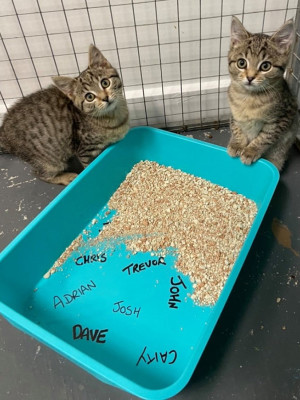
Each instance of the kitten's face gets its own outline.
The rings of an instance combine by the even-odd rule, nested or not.
[[[266,91],[275,85],[277,81],[282,79],[286,65],[288,61],[289,51],[291,40],[290,36],[293,32],[293,27],[289,20],[278,32],[271,37],[263,34],[252,34],[248,33],[238,19],[234,17],[232,24],[231,46],[228,55],[229,71],[232,81],[249,91]]]
[[[112,111],[116,108],[118,101],[123,98],[122,89],[122,83],[116,70],[112,68],[93,68],[89,67],[87,70],[83,71],[75,81],[72,100],[79,109],[85,113],[94,115],[95,116],[99,116]]]
[[[244,41],[238,46],[230,51],[229,62],[229,71],[233,80],[248,90],[262,90],[269,87],[271,85],[278,79],[282,78],[284,67],[281,61],[278,64],[278,54],[266,36],[258,35],[254,35]]]
[[[86,114],[96,117],[103,116],[114,111],[120,102],[125,100],[124,99],[122,90],[123,86],[118,73],[111,65],[108,61],[96,47],[91,44],[89,51],[89,67],[76,78],[65,77],[61,76],[51,78],[56,86],[67,96],[71,99],[76,107]]]

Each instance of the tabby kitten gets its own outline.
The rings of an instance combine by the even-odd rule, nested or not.
[[[69,159],[76,155],[84,168],[109,145],[122,139],[126,134],[129,128],[129,115],[126,101],[122,93],[122,84],[118,73],[95,46],[91,45],[89,49],[89,66],[76,78],[59,76],[51,78],[55,84],[48,88],[34,93],[22,99],[11,108],[5,116],[0,132],[0,147],[3,151],[16,155],[31,165],[35,174],[41,179],[47,182],[66,185],[70,183],[78,174],[66,171]]]
[[[237,18],[233,16],[231,27],[231,46],[228,54],[229,70],[231,81],[228,92],[229,102],[232,114],[231,125],[231,137],[227,149],[230,156],[239,157],[244,164],[250,164],[263,157],[269,160],[281,171],[289,150],[295,140],[297,129],[297,104],[295,99],[292,95],[284,78],[284,74],[288,61],[290,50],[294,35],[293,20],[287,21],[272,37],[265,34],[252,34],[248,32]]]

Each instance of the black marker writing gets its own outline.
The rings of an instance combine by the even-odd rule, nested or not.
[[[164,353],[158,352],[151,354],[150,355],[147,351],[146,353],[147,347],[145,346],[142,353],[139,358],[136,364],[137,367],[141,361],[149,365],[150,364],[154,362],[161,362],[164,364],[174,364],[177,358],[177,354],[176,350],[172,350],[163,352]]]
[[[91,263],[96,262],[104,263],[107,259],[107,257],[105,253],[100,253],[102,254],[98,254],[84,255],[79,257],[75,260],[75,264],[79,266],[83,266],[82,265]]]
[[[139,316],[139,312],[140,314],[141,307],[138,308],[134,307],[134,310],[133,310],[131,305],[125,306],[120,304],[125,302],[123,301],[117,301],[119,302],[115,302],[114,305],[113,312],[115,313],[119,312],[127,316],[136,315],[137,319]]]
[[[105,343],[106,341],[106,335],[108,331],[108,329],[89,329],[88,327],[84,328],[79,324],[75,325],[74,325],[72,329],[73,337],[74,340],[80,339],[84,339],[88,341],[90,340],[97,343]]]
[[[157,259],[150,259],[146,262],[133,264],[134,263],[132,263],[124,268],[123,267],[122,272],[126,272],[127,270],[128,275],[132,275],[132,274],[140,272],[145,270],[153,266],[157,266],[163,264],[161,265],[166,265],[164,258],[165,257],[160,257]]]
[[[86,294],[86,292],[89,292],[96,288],[96,284],[91,280],[90,282],[84,285],[82,285],[78,288],[74,290],[73,289],[71,293],[67,293],[61,296],[55,295],[53,298],[53,302],[55,310],[58,306],[62,306],[63,308],[71,303],[75,300]]]
[[[182,285],[185,289],[187,288],[181,277],[179,275],[177,276],[178,282],[177,280],[176,282],[174,277],[172,277],[170,282],[171,284],[170,291],[170,295],[168,303],[169,304],[169,308],[173,308],[178,309],[178,303],[182,302],[181,301],[180,296],[180,286]]]

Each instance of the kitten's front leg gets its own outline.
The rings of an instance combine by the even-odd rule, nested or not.
[[[84,168],[85,168],[102,152],[104,148],[102,145],[96,144],[98,145],[91,144],[89,145],[82,146],[78,149],[77,154],[78,158]]]
[[[240,156],[242,152],[247,145],[248,141],[246,137],[240,128],[235,121],[235,120],[232,119],[230,125],[231,132],[231,136],[227,149],[228,154],[232,157],[236,157]]]
[[[261,158],[266,151],[278,140],[280,135],[282,131],[278,125],[271,126],[273,127],[268,127],[268,130],[264,129],[252,140],[242,152],[240,158],[243,163],[249,165]]]
[[[249,165],[253,163],[259,159],[262,155],[260,151],[254,146],[250,146],[250,144],[246,149],[245,148],[241,154],[240,158],[243,164]]]

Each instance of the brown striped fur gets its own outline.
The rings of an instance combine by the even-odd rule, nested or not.
[[[0,148],[4,151],[16,155],[33,166],[33,172],[41,179],[51,183],[67,185],[76,177],[76,173],[66,171],[69,159],[76,155],[84,168],[109,145],[122,139],[126,134],[129,128],[129,117],[127,105],[122,90],[122,83],[117,72],[95,46],[91,45],[89,51],[89,67],[76,78],[58,76],[52,78],[55,85],[25,97],[15,104],[6,114],[0,132]]]
[[[289,150],[295,140],[298,127],[297,114],[297,104],[295,99],[292,95],[284,78],[284,72],[288,62],[290,50],[294,35],[293,20],[287,21],[274,35],[270,36],[263,34],[252,34],[248,32],[237,18],[233,16],[231,28],[231,44],[228,56],[229,70],[231,81],[228,91],[229,102],[232,114],[231,123],[231,137],[227,149],[230,156],[239,157],[243,163],[250,164],[262,157],[272,162],[280,171],[288,156]]]

